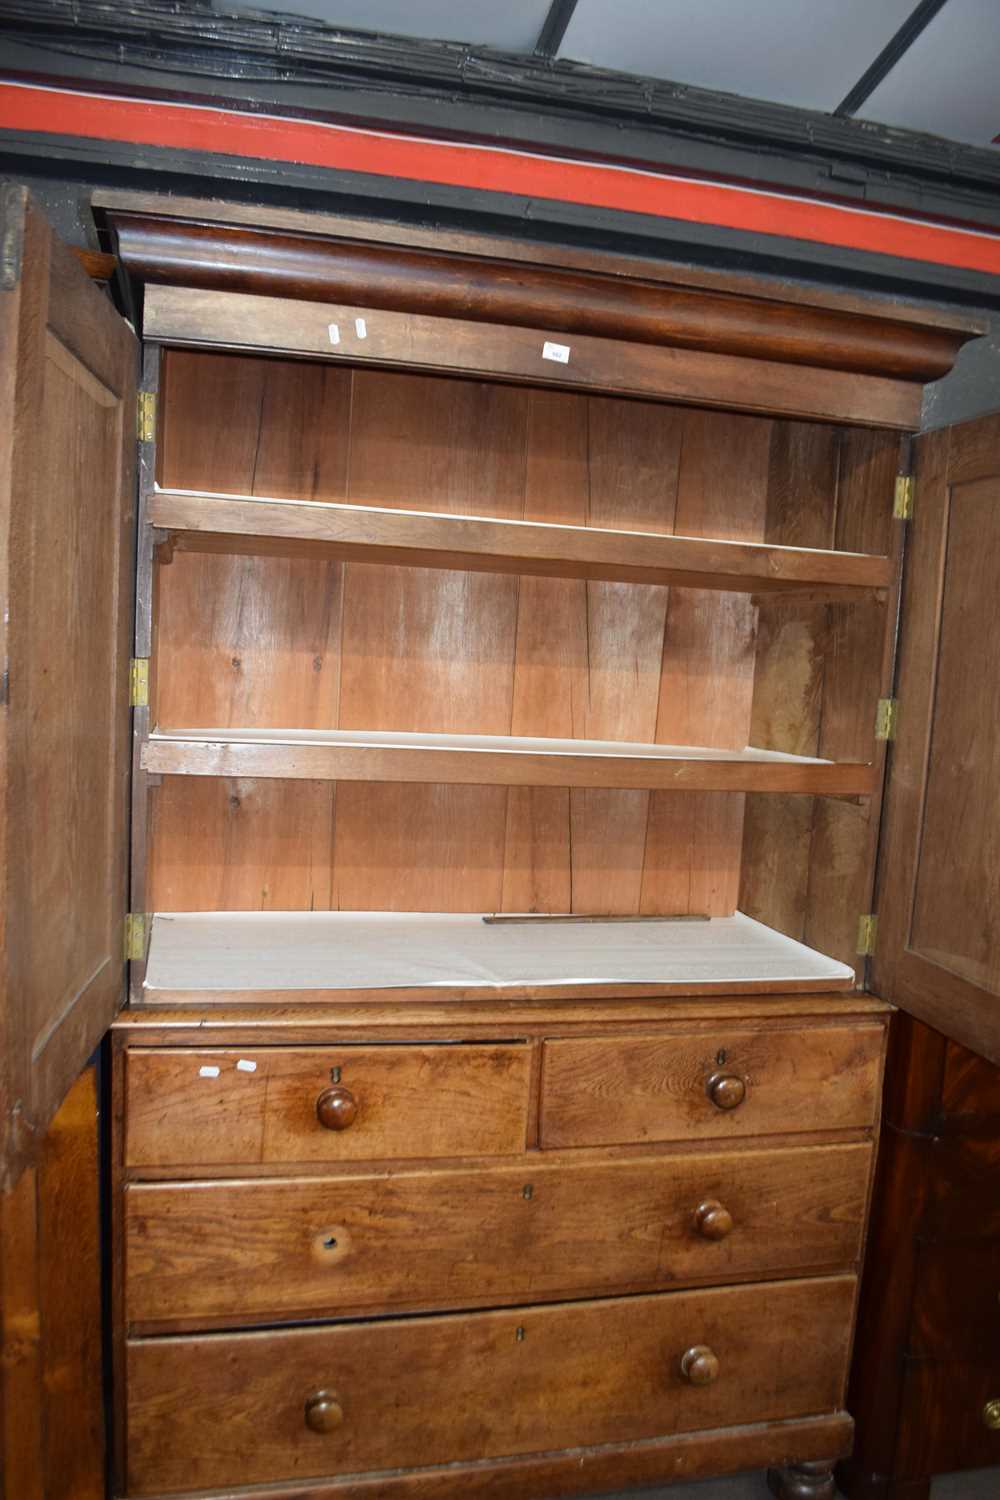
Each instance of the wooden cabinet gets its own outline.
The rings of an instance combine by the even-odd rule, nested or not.
[[[893,1021],[883,1132],[869,1251],[862,1288],[856,1353],[849,1400],[858,1425],[855,1452],[840,1472],[841,1487],[850,1500],[928,1500],[933,1474],[1000,1464],[1000,1144],[1000,1070],[902,1012]]]
[[[918,442],[917,521],[909,520],[920,394],[982,325],[947,313],[565,249],[203,204],[103,198],[98,210],[143,298],[134,635],[129,665],[133,338],[16,192],[4,198],[6,243],[46,247],[19,261],[0,296],[0,333],[29,371],[46,359],[53,387],[18,385],[0,471],[15,576],[29,579],[9,647],[15,837],[39,851],[17,875],[11,992],[38,999],[31,1024],[5,1009],[4,1167],[12,1181],[31,1146],[19,1121],[29,1098],[34,1129],[120,1005],[111,1052],[115,1495],[275,1496],[275,1500],[528,1500],[768,1465],[776,1495],[826,1500],[853,1433],[843,1402],[872,1181],[889,1001],[928,1012],[939,972],[963,1039],[1000,1056],[987,896],[952,859],[948,818],[987,868],[994,829],[981,813],[993,763],[957,666],[990,592],[991,442],[960,430]],[[71,602],[41,648],[18,621],[26,607],[55,617],[58,592]],[[60,401],[49,447],[37,440],[53,392]],[[903,591],[903,651],[897,704],[896,624]],[[43,527],[58,537],[42,567]]]

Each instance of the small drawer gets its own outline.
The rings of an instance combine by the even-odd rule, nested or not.
[[[516,1154],[525,1150],[529,1096],[530,1050],[526,1045],[428,1045],[237,1049],[130,1049],[126,1054],[125,1165],[187,1168],[220,1164],[328,1163],[376,1159]]]
[[[256,1321],[488,1304],[661,1288],[678,1284],[853,1268],[859,1255],[870,1165],[871,1146],[857,1145],[657,1155],[585,1164],[531,1164],[299,1180],[133,1184],[125,1191],[126,1309],[130,1324],[152,1331],[209,1320]]]
[[[611,1300],[292,1330],[132,1341],[127,1349],[128,1493],[133,1497],[175,1490],[248,1485],[466,1461],[828,1413],[841,1407],[854,1292],[852,1276]]]
[[[552,1040],[544,1044],[540,1144],[551,1148],[694,1139],[723,1139],[751,1135],[871,1127],[875,1120],[884,1036],[882,1025],[858,1024],[847,1026],[778,1029],[726,1029],[665,1035]]]

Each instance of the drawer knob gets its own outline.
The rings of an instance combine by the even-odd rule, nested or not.
[[[713,1198],[702,1202],[696,1210],[695,1219],[698,1232],[707,1239],[715,1241],[723,1240],[732,1232],[734,1225],[732,1215],[722,1203]]]
[[[718,1358],[709,1346],[699,1345],[686,1350],[681,1360],[681,1375],[693,1386],[705,1386],[711,1384],[718,1378],[720,1367]]]
[[[316,1111],[319,1122],[326,1128],[337,1131],[345,1130],[353,1124],[357,1116],[358,1106],[354,1096],[346,1087],[336,1086],[327,1089],[321,1093],[317,1100]]]
[[[988,1430],[1000,1432],[1000,1398],[990,1399],[985,1405],[982,1414],[984,1424]]]
[[[743,1103],[746,1096],[746,1081],[734,1073],[716,1072],[709,1077],[706,1087],[708,1097],[716,1108],[725,1111],[733,1110]]]
[[[327,1390],[321,1390],[312,1394],[305,1403],[305,1423],[313,1431],[320,1434],[331,1433],[341,1426],[344,1420],[344,1413],[337,1394]]]

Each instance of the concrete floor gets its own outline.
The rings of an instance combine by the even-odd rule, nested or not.
[[[763,1474],[747,1474],[728,1478],[673,1485],[665,1488],[639,1490],[603,1496],[598,1500],[773,1500]],[[1000,1500],[1000,1468],[937,1477],[932,1487],[932,1500]]]

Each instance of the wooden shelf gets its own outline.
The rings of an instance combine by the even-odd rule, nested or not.
[[[853,970],[739,913],[725,918],[579,922],[511,921],[490,924],[477,914],[362,912],[159,913],[154,916],[142,999],[154,1004],[422,1000],[630,997],[679,994],[820,992],[851,989],[855,981]]]
[[[218,729],[154,730],[141,751],[141,765],[149,772],[171,775],[484,785],[583,787],[797,793],[827,795],[871,795],[875,788],[876,767],[861,763],[837,763],[754,749],[737,751],[657,744],[403,732]]]
[[[190,550],[329,556],[367,562],[770,594],[829,591],[830,597],[845,602],[872,599],[890,585],[892,564],[889,557],[700,538],[343,504],[156,489],[148,505],[151,525],[172,532],[176,546]]]

